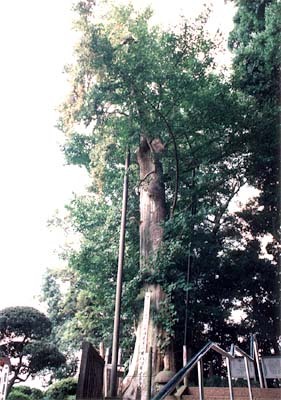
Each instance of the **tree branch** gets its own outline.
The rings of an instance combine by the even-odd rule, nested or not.
[[[30,371],[29,374],[28,372],[25,378],[21,378],[20,376],[17,376],[16,380],[20,381],[21,382],[26,382],[29,377],[30,377],[31,373]]]
[[[144,177],[144,178],[141,179],[139,183],[138,187],[140,187],[141,183],[145,181],[151,174],[156,173],[155,169],[153,169],[153,170],[147,173]]]
[[[175,159],[176,175],[175,179],[176,179],[175,183],[174,196],[172,205],[170,211],[170,216],[172,219],[177,203],[178,194],[179,188],[179,165],[178,150],[175,136],[171,126],[168,121],[164,114],[152,103],[147,99],[146,100],[147,102],[160,117],[164,122],[166,126],[173,143]],[[145,96],[144,92],[142,94]]]

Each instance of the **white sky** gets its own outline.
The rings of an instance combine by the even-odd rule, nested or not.
[[[73,192],[81,192],[87,181],[87,176],[82,169],[64,165],[63,156],[59,148],[60,134],[54,126],[57,120],[55,109],[64,97],[67,88],[66,77],[62,74],[63,66],[70,62],[75,36],[71,30],[73,15],[70,11],[73,0],[50,0],[46,1],[30,0],[2,1],[0,3],[0,52],[1,56],[0,71],[0,141],[1,147],[0,168],[1,174],[0,219],[0,308],[18,305],[30,305],[39,307],[33,297],[39,294],[42,281],[42,275],[46,268],[57,264],[58,260],[54,253],[62,243],[63,237],[47,229],[47,220],[71,198]],[[140,4],[153,4],[160,19],[173,26],[178,15],[183,14],[187,16],[199,12],[203,4],[210,1],[193,0],[153,1],[135,0]],[[212,21],[213,29],[221,28],[225,34],[225,39],[232,25],[233,8],[223,0],[214,0],[214,17]]]

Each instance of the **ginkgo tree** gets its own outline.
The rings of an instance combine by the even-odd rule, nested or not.
[[[204,29],[207,17],[206,11],[193,23],[184,20],[177,31],[164,31],[150,24],[151,9],[137,14],[132,7],[113,8],[103,20],[95,16],[95,5],[91,2],[79,2],[76,9],[79,14],[78,28],[82,32],[80,44],[76,48],[76,63],[67,69],[72,81],[72,90],[67,100],[61,107],[60,127],[66,135],[65,153],[69,162],[85,165],[93,176],[92,192],[98,209],[101,202],[112,208],[120,203],[120,178],[125,151],[129,147],[135,154],[132,168],[132,179],[138,198],[138,209],[135,214],[139,227],[139,276],[141,289],[137,299],[143,301],[146,292],[150,297],[150,309],[147,346],[152,348],[154,374],[163,368],[175,370],[173,339],[176,314],[172,300],[182,289],[186,290],[184,260],[181,261],[177,283],[168,280],[169,271],[173,266],[178,249],[187,251],[188,245],[204,226],[215,235],[218,230],[229,203],[244,182],[243,173],[247,159],[241,148],[246,133],[245,108],[251,106],[239,92],[233,91],[217,68],[214,58],[218,45],[209,38]],[[136,341],[133,358],[127,380],[127,395],[136,393],[141,333],[142,314],[141,309],[136,318]],[[177,234],[172,233],[177,226]]]

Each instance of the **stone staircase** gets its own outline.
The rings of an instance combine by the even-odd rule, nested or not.
[[[281,388],[276,389],[274,388],[263,389],[257,388],[252,388],[253,400],[281,400]],[[230,398],[229,393],[229,389],[226,387],[204,387],[204,400],[229,400]],[[249,392],[247,387],[240,388],[236,387],[233,390],[233,395],[235,400],[249,400]],[[182,396],[182,400],[198,400],[199,396],[198,387],[189,387],[189,394]]]

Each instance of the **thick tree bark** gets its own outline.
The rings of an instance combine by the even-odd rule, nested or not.
[[[163,240],[163,223],[166,216],[165,193],[160,155],[164,147],[158,139],[151,142],[143,135],[137,155],[140,172],[140,268],[153,272],[153,260],[157,253]],[[154,317],[159,311],[161,306],[161,302],[165,299],[165,295],[159,284],[146,284],[143,290],[143,296],[150,295],[150,307],[149,318],[147,322],[147,338],[144,351],[148,352],[152,347],[152,384],[157,373],[165,367],[165,369],[174,369],[174,365],[172,352],[164,351],[162,344],[166,337],[165,333],[159,323],[156,323]],[[128,374],[123,383],[124,397],[134,399],[142,397],[139,376],[140,372],[140,356],[141,344],[143,340],[143,312],[139,318],[136,331],[136,342],[133,357]],[[143,367],[145,381],[147,368],[146,363]]]
[[[143,138],[137,155],[138,162],[140,170],[140,255],[140,264],[141,268],[147,268],[152,257],[156,254],[163,239],[163,227],[161,224],[164,220],[166,215],[165,198],[165,189],[162,177],[162,166],[159,157],[159,152],[161,148],[155,153],[153,142],[150,144],[146,138]]]

